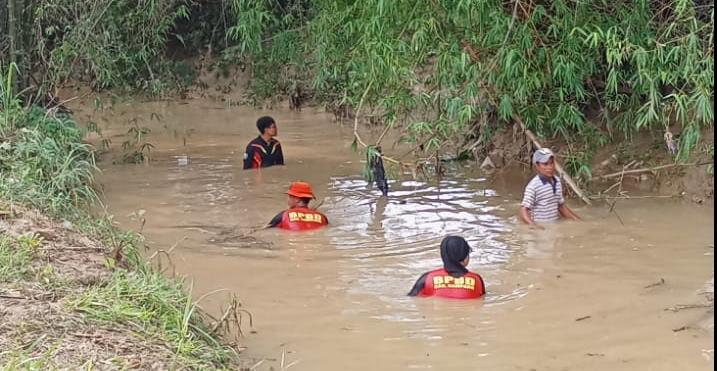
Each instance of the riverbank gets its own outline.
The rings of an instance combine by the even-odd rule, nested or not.
[[[40,369],[234,369],[238,364],[238,353],[232,347],[221,344],[218,335],[212,333],[208,317],[203,316],[185,292],[181,283],[173,281],[152,270],[134,256],[133,246],[124,244],[123,253],[101,241],[81,233],[78,226],[68,221],[54,220],[35,210],[2,202],[2,215],[0,222],[0,358],[5,370]],[[108,239],[129,242],[137,236],[115,231]],[[95,224],[106,233],[112,227]]]
[[[0,362],[5,370],[30,369],[235,369],[239,367],[238,344],[225,342],[224,330],[235,335],[237,323],[214,319],[205,313],[192,298],[191,285],[153,268],[151,260],[146,261],[140,253],[145,246],[141,234],[119,230],[106,213],[90,211],[99,206],[96,182],[95,149],[82,141],[89,132],[77,126],[70,116],[34,107],[24,108],[10,91],[3,91],[0,115]]]

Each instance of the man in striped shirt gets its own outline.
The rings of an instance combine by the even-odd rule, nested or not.
[[[532,161],[536,168],[537,174],[526,186],[521,206],[520,217],[526,224],[537,227],[536,223],[551,222],[558,220],[560,216],[573,220],[580,220],[578,216],[571,210],[567,207],[563,196],[562,185],[558,177],[555,176],[555,171],[554,154],[549,148],[540,148],[533,154]]]

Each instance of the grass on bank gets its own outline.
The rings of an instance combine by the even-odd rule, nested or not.
[[[34,107],[23,107],[12,90],[15,66],[6,69],[0,68],[2,79],[0,86],[0,199],[10,204],[17,203],[35,208],[51,217],[69,222],[75,230],[103,243],[107,248],[119,253],[107,259],[107,268],[113,270],[109,280],[69,293],[67,311],[81,314],[85,320],[108,326],[115,324],[129,325],[140,338],[159,339],[167,344],[175,355],[171,368],[212,369],[231,367],[237,353],[229,347],[221,344],[217,336],[207,328],[205,318],[198,310],[196,304],[180,282],[166,277],[154,271],[138,252],[144,245],[141,235],[119,230],[113,226],[111,217],[98,218],[90,214],[89,209],[98,200],[93,181],[95,169],[95,149],[82,141],[86,132],[79,128],[70,116],[57,114]],[[42,281],[43,275],[52,275],[52,266],[36,260],[40,257],[42,241],[36,235],[15,237],[0,234],[0,284]],[[37,343],[18,349],[7,349],[0,351],[0,358],[5,364],[4,370],[52,368],[52,359],[57,354],[50,350],[38,355],[33,350]],[[40,337],[35,342],[59,341],[63,339],[44,339]],[[91,362],[85,364],[82,368],[93,369]]]

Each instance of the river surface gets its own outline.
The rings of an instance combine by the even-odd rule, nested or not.
[[[619,200],[616,209],[623,223],[604,206],[584,207],[574,200],[569,201],[585,222],[550,225],[542,232],[521,227],[515,216],[529,172],[512,171],[493,177],[476,171],[472,164],[450,164],[446,176],[439,182],[405,177],[391,182],[390,198],[385,200],[361,178],[362,157],[351,150],[352,126],[334,122],[331,116],[317,112],[264,111],[201,100],[186,102],[121,103],[102,111],[78,107],[79,120],[94,119],[113,143],[100,164],[105,205],[122,227],[143,231],[152,250],[171,249],[175,273],[190,280],[195,298],[221,288],[237,294],[243,306],[254,314],[252,329],[245,320],[244,356],[260,361],[255,370],[280,369],[284,355],[284,369],[299,370],[703,370],[713,369],[713,327],[705,307],[670,312],[667,308],[704,302],[699,291],[713,276],[714,206],[696,206],[676,199]],[[405,296],[419,274],[441,266],[438,245],[447,234],[463,235],[473,247],[469,268],[483,275],[488,293],[484,300],[455,301]],[[286,207],[286,188],[294,180],[310,181],[332,226],[309,234],[266,229],[252,234],[253,240],[227,238],[262,224]],[[243,147],[256,135],[255,120],[266,113],[276,117],[287,166],[251,171],[241,170]],[[135,123],[152,130],[146,138],[154,147],[150,163],[137,165],[116,163],[128,128]],[[202,299],[202,307],[217,315],[228,294],[224,291]],[[405,151],[386,142],[385,152],[396,155]],[[364,139],[375,139],[379,133],[364,132]]]

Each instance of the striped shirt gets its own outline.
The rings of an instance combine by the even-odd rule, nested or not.
[[[537,175],[526,185],[522,202],[522,206],[529,209],[534,222],[547,222],[559,220],[559,214],[558,207],[565,202],[563,195],[562,186],[560,181],[557,177],[553,177],[554,182],[551,182],[548,178]]]

